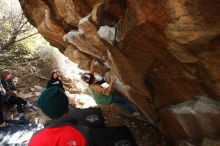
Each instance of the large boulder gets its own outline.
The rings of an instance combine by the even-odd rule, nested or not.
[[[163,120],[161,122],[162,128],[161,126],[161,131],[163,131],[164,127],[167,127],[165,133],[168,137],[173,138],[175,136],[176,140],[180,140],[187,139],[191,141],[202,141],[204,137],[208,138],[217,139],[220,134],[220,126],[218,123],[220,122],[220,118],[218,118],[220,115],[220,102],[217,102],[211,99],[203,97],[199,97],[176,105],[171,106],[168,108],[162,110],[161,112],[161,116]]]

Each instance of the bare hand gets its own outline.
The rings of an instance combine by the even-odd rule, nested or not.
[[[114,82],[117,80],[116,76],[111,76],[111,81]]]
[[[94,58],[92,59],[92,63],[96,62],[97,60],[98,59]]]
[[[94,58],[91,63],[91,64],[95,66],[95,65],[99,64],[98,60],[95,58]]]
[[[17,92],[12,90],[10,91],[9,91],[8,95],[11,96],[16,96],[17,94]]]

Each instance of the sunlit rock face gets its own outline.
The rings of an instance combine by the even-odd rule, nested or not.
[[[177,144],[183,140],[187,140],[199,142],[205,138],[220,138],[219,110],[220,90],[220,0],[211,1],[209,0],[119,0],[87,0],[83,1],[79,0],[19,0],[28,19],[38,30],[53,46],[57,47],[74,62],[78,63],[80,68],[89,69],[90,64],[92,59],[96,58],[99,62],[96,67],[97,72],[107,77],[112,74],[117,76],[116,88],[120,92],[144,114],[148,120],[157,126],[160,130],[164,134]]]

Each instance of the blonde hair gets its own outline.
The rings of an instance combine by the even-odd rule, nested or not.
[[[1,79],[4,80],[8,75],[12,73],[10,70],[3,70],[1,74]]]

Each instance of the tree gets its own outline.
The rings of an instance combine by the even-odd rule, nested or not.
[[[33,34],[33,26],[29,23],[27,19],[24,15],[22,11],[20,5],[19,7],[13,7],[11,6],[16,5],[11,3],[16,3],[16,0],[10,0],[11,4],[7,5],[8,4],[4,1],[0,1],[0,7],[1,11],[0,18],[0,22],[1,42],[0,50],[6,50],[10,46],[15,43],[19,41],[21,41],[34,35],[39,33],[35,32]],[[17,6],[19,5],[18,1],[17,3]]]

